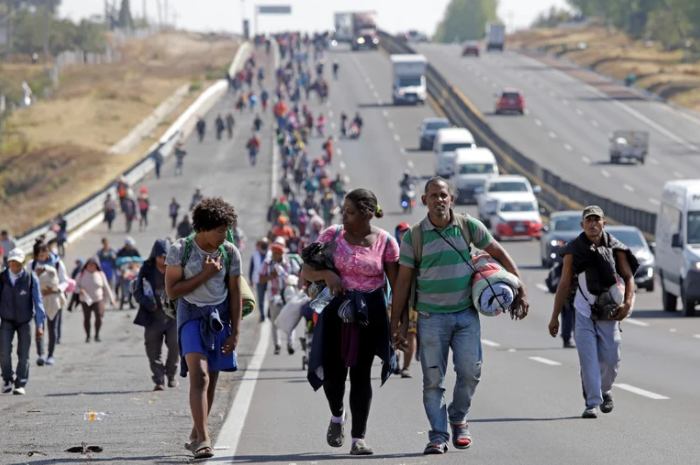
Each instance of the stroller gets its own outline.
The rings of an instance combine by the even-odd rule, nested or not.
[[[131,284],[136,280],[141,266],[145,259],[141,257],[121,257],[116,260],[116,264],[118,272],[118,285],[120,289],[120,293],[121,297],[120,302],[120,310],[124,310],[124,304],[128,301],[130,308],[135,309]]]

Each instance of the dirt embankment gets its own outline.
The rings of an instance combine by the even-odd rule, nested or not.
[[[512,48],[526,47],[545,50],[550,53],[562,56],[584,66],[591,67],[598,71],[622,80],[630,73],[637,75],[636,85],[660,95],[667,100],[700,112],[700,63],[687,56],[680,50],[671,52],[662,50],[659,43],[632,40],[623,33],[601,27],[585,27],[587,28],[562,30],[556,29],[541,29],[521,31],[511,36],[509,43]]]
[[[137,161],[174,120],[213,80],[222,78],[237,50],[239,40],[182,32],[168,32],[142,39],[128,39],[121,48],[122,62],[107,65],[75,66],[63,70],[57,87],[50,99],[38,101],[29,108],[14,111],[7,120],[0,150],[0,216],[3,228],[17,235],[55,215],[102,188],[119,173]],[[109,148],[125,136],[163,101],[185,84],[190,84],[190,93],[177,109],[155,131],[130,153],[125,155],[106,155]],[[13,79],[42,80],[44,65],[8,64],[0,71]]]

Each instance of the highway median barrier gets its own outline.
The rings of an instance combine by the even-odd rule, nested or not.
[[[657,214],[627,206],[564,180],[558,175],[541,166],[526,156],[495,133],[475,106],[468,100],[464,94],[447,81],[430,63],[426,72],[427,87],[431,103],[435,106],[438,113],[445,116],[454,124],[465,128],[472,132],[478,145],[489,148],[495,155],[502,170],[509,173],[522,175],[528,178],[533,185],[541,185],[542,191],[537,198],[548,214],[560,210],[582,210],[584,206],[593,204],[598,205],[605,211],[609,223],[636,226],[650,239],[654,237]],[[389,54],[415,54],[416,51],[384,31],[380,31],[380,44]]]

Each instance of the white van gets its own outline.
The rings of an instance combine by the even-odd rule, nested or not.
[[[476,191],[483,188],[488,179],[499,175],[499,171],[496,159],[492,152],[486,148],[462,149],[455,150],[455,186],[458,190],[456,200],[459,203],[476,203]]]
[[[664,311],[676,311],[677,297],[681,298],[682,307],[686,316],[692,316],[695,312],[695,306],[700,300],[700,180],[667,181],[662,194],[660,211],[657,217],[656,232],[656,262],[662,287],[662,299]]]
[[[463,148],[476,148],[474,137],[466,128],[444,128],[437,131],[435,138],[433,149],[435,156],[435,171],[438,176],[448,178],[454,174],[455,150]]]

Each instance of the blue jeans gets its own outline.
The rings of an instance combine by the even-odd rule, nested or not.
[[[15,387],[23,387],[27,384],[29,372],[29,356],[31,340],[31,322],[20,324],[3,319],[0,323],[0,364],[2,376],[4,382],[12,382],[15,374],[16,374]],[[17,371],[13,374],[11,357],[12,349],[12,345],[15,333],[17,333],[18,344],[17,349],[18,362],[17,363]]]
[[[267,283],[259,283],[256,285],[257,289],[257,298],[258,296],[257,305],[259,308],[261,317],[261,321],[264,321],[265,317],[265,301],[266,295]]]
[[[459,312],[442,314],[419,311],[417,326],[420,357],[423,374],[423,403],[431,428],[429,435],[430,444],[441,444],[449,441],[448,420],[452,424],[464,424],[471,405],[471,401],[481,376],[482,354],[480,338],[480,322],[478,314],[472,307]],[[445,401],[445,388],[444,384],[450,347],[453,352],[453,363],[457,377],[452,400],[448,408]]]

